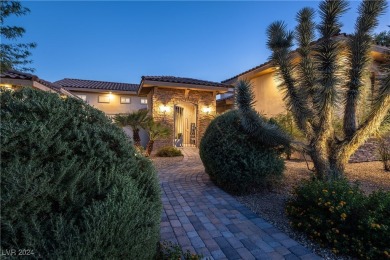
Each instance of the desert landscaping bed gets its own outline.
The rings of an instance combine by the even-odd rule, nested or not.
[[[308,168],[306,162],[301,160],[285,160],[286,167],[281,184],[271,190],[265,190],[261,192],[244,196],[236,196],[237,200],[244,204],[254,212],[305,246],[309,248],[321,256],[325,259],[353,259],[348,257],[342,257],[334,255],[329,249],[321,247],[307,239],[307,237],[290,228],[284,209],[286,201],[290,197],[294,187],[304,180],[309,179],[312,173]],[[373,162],[351,163],[347,165],[346,172],[346,177],[353,183],[358,182],[363,191],[368,194],[376,190],[381,189],[386,191],[390,191],[390,173],[383,170],[382,162]],[[161,169],[167,167],[175,165],[183,160],[183,156],[167,158],[156,157],[150,157],[157,169]],[[314,167],[310,163],[309,168]]]
[[[326,259],[349,259],[345,257],[335,256],[330,250],[322,248],[307,240],[305,236],[298,233],[290,228],[284,209],[286,201],[291,195],[294,186],[298,185],[301,181],[310,178],[311,173],[308,169],[305,161],[286,161],[286,168],[283,180],[280,185],[272,190],[266,190],[262,192],[250,195],[236,197],[240,202],[244,204],[256,213],[304,245],[310,248]],[[352,163],[347,165],[346,172],[346,177],[353,183],[358,182],[363,191],[368,194],[379,189],[390,191],[390,173],[383,170],[383,166],[381,162],[365,162],[363,163]]]

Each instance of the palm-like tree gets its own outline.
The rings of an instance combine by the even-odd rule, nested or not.
[[[390,76],[387,72],[380,85],[377,96],[369,114],[359,126],[356,119],[357,107],[362,98],[364,83],[363,76],[367,69],[369,62],[369,53],[372,42],[372,31],[377,25],[379,15],[383,14],[387,4],[385,0],[363,1],[358,10],[359,14],[355,26],[355,31],[348,39],[346,43],[339,42],[336,37],[341,30],[340,16],[347,10],[348,4],[343,0],[323,0],[319,6],[319,11],[321,22],[317,25],[313,22],[314,10],[306,7],[297,13],[297,25],[295,32],[287,31],[285,23],[279,21],[272,23],[267,30],[268,38],[267,47],[272,50],[271,62],[278,68],[277,74],[282,82],[280,87],[284,94],[288,109],[292,112],[296,124],[305,135],[307,142],[299,147],[309,153],[314,163],[317,175],[321,179],[331,179],[343,176],[344,168],[350,157],[380,125],[390,107]],[[259,117],[254,117],[252,106],[253,95],[250,84],[246,82],[239,82],[237,89],[237,102],[243,118],[242,125],[250,133],[259,138],[266,139],[270,142],[288,142],[288,139],[278,135],[272,136],[254,131],[254,125],[264,124],[264,120]],[[343,119],[343,136],[336,136],[333,125],[336,110],[340,108],[341,101],[345,104]],[[341,65],[342,55],[344,50],[348,51],[346,57],[347,65]],[[316,27],[320,35],[320,39],[313,45]],[[292,51],[294,37],[297,41],[298,47],[296,53]],[[298,146],[298,143],[291,142],[293,146]],[[298,55],[298,64],[294,61]]]
[[[124,127],[129,126],[132,128],[134,145],[137,147],[141,147],[139,131],[146,123],[151,120],[147,110],[140,110],[135,112],[127,114],[119,114],[114,117],[114,122],[119,126]]]
[[[150,156],[151,152],[152,153],[154,142],[158,139],[167,137],[171,135],[171,129],[159,122],[155,123],[152,119],[144,124],[144,128],[148,131],[149,135],[149,141],[146,148],[146,156]]]

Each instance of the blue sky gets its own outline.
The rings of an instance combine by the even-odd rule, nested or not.
[[[33,52],[35,74],[44,79],[54,81],[67,77],[121,82],[138,83],[142,75],[168,75],[188,77],[214,81],[224,80],[266,61],[270,54],[266,46],[266,27],[275,20],[285,20],[291,30],[296,24],[294,20],[296,12],[304,6],[318,7],[318,1],[297,1],[219,2],[185,2],[77,1],[27,1],[22,4],[30,9],[31,13],[26,16],[8,19],[8,24],[24,26],[27,31],[22,41],[26,42],[33,41],[39,45]],[[349,3],[351,8],[342,20],[344,24],[343,32],[352,33],[359,2],[354,1]],[[388,9],[386,15],[381,17],[377,32],[387,30],[390,23],[390,13]]]

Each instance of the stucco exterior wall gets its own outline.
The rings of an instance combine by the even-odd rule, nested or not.
[[[154,153],[160,148],[164,146],[172,146],[174,138],[174,106],[184,103],[190,103],[196,106],[196,110],[197,116],[196,120],[197,124],[196,135],[196,146],[199,146],[200,141],[207,127],[213,118],[216,112],[216,103],[214,94],[210,91],[203,91],[189,90],[186,97],[185,90],[175,89],[159,88],[155,87],[153,90],[152,101],[153,105],[151,110],[153,117],[156,122],[160,122],[168,126],[172,131],[171,135],[168,138],[156,141],[154,148]],[[163,106],[169,109],[164,113],[161,108]],[[210,108],[210,113],[205,112],[205,108]]]
[[[141,98],[147,98],[145,97],[141,97],[134,95],[124,94],[120,94],[113,92],[111,93],[113,94],[94,92],[88,92],[74,91],[72,90],[71,92],[76,95],[86,95],[86,102],[92,106],[102,111],[108,115],[123,113],[127,113],[136,111],[140,109],[147,109],[149,105],[145,104],[141,104]],[[111,98],[109,103],[99,103],[98,100],[99,96],[103,96]],[[130,97],[130,104],[121,104],[120,99],[122,97]]]
[[[285,106],[280,92],[277,87],[279,83],[276,81],[274,72],[265,74],[258,77],[254,78],[250,81],[252,85],[255,96],[256,103],[255,104],[255,110],[256,110],[267,117],[273,117],[279,114],[286,112]]]

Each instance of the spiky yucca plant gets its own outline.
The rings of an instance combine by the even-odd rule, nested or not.
[[[132,128],[133,134],[133,140],[134,144],[137,148],[141,146],[141,141],[139,133],[141,127],[149,121],[151,120],[151,118],[148,114],[148,110],[140,110],[127,114],[119,114],[114,117],[114,121],[118,126],[123,127],[129,126]]]
[[[297,13],[297,25],[295,32],[287,30],[284,22],[278,21],[271,24],[267,29],[268,39],[267,46],[272,52],[271,61],[277,69],[277,75],[282,82],[279,87],[283,92],[287,107],[293,114],[295,122],[305,135],[307,141],[301,148],[311,155],[319,179],[333,179],[342,176],[346,164],[351,156],[380,125],[390,107],[390,80],[389,73],[385,74],[370,112],[363,122],[359,126],[356,119],[356,112],[359,102],[362,98],[363,78],[369,63],[369,53],[372,42],[372,31],[377,25],[379,15],[383,14],[387,4],[385,0],[363,1],[360,5],[358,11],[359,15],[355,25],[355,31],[348,39],[346,45],[335,38],[341,31],[340,17],[348,9],[348,3],[343,0],[325,0],[320,3],[319,10],[321,21],[317,26],[313,21],[314,10],[306,7]],[[247,120],[253,118],[251,103],[252,94],[248,82],[239,82],[237,101],[242,115],[246,120],[242,120],[244,128],[253,133],[253,122]],[[340,111],[343,107],[344,103],[343,125],[343,137],[336,136],[333,126],[335,111]],[[319,40],[313,45],[316,27],[320,36]],[[296,52],[292,52],[294,37],[299,47]],[[298,56],[298,62],[294,61]],[[262,119],[256,119],[259,123]]]

